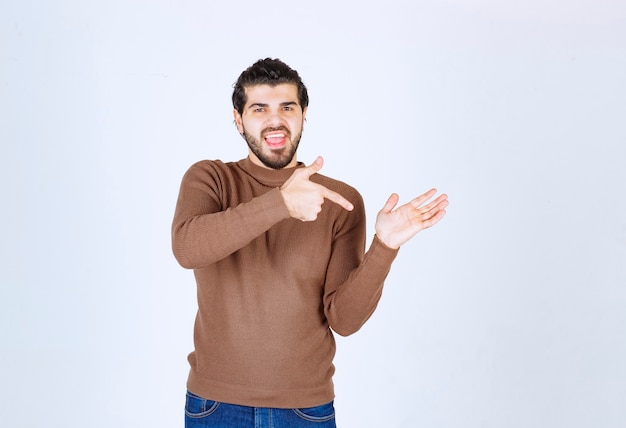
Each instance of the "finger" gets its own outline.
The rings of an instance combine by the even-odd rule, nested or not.
[[[416,211],[418,212],[423,222],[424,221],[428,220],[435,216],[440,212],[445,210],[445,209],[448,205],[447,201],[443,201],[428,209],[420,209]]]
[[[389,197],[381,211],[385,213],[388,213],[392,211],[399,201],[399,195],[395,193],[393,193]]]
[[[419,218],[425,228],[430,227],[438,222],[446,213],[445,209],[447,208],[448,204],[448,200],[444,198],[439,202],[435,201],[427,207],[421,208],[416,210],[418,214],[415,218]]]
[[[325,198],[341,206],[348,211],[352,211],[354,207],[352,203],[338,193],[326,188],[322,186],[324,190],[323,193],[324,198]]]
[[[324,163],[324,159],[320,156],[318,156],[312,164],[302,169],[303,173],[304,176],[308,178],[309,177],[318,172],[322,167]]]
[[[436,194],[437,190],[437,189],[433,188],[418,197],[417,197],[410,201],[410,204],[414,206],[416,208],[420,208],[422,204],[423,204],[430,199]],[[448,197],[444,195],[440,195],[437,199],[438,200],[443,197],[443,198],[447,198]]]
[[[444,208],[448,206],[448,202],[447,195],[443,194],[445,195],[441,195],[426,205],[417,209],[421,212],[423,213],[432,211],[436,211]]]
[[[422,225],[423,229],[427,229],[433,226],[439,222],[446,214],[446,211],[442,209],[442,210],[439,211],[434,215],[427,220],[423,220]]]

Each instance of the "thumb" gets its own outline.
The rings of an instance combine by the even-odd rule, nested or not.
[[[390,213],[393,209],[397,204],[399,200],[399,195],[395,193],[392,193],[386,202],[384,206],[381,211],[385,213]]]
[[[322,167],[324,163],[323,157],[319,156],[318,156],[312,164],[304,168],[305,174],[308,178],[309,177],[318,172]]]

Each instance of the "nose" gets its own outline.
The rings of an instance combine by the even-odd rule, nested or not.
[[[273,110],[268,114],[266,122],[266,125],[271,127],[284,126],[285,124],[286,123],[279,110]]]

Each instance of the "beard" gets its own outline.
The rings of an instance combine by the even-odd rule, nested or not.
[[[246,132],[244,127],[242,135],[246,141],[248,146],[252,152],[266,167],[277,170],[285,167],[291,163],[296,153],[302,135],[302,131],[292,139],[289,130],[285,127],[279,127],[275,128],[267,128],[262,131],[261,135],[274,131],[284,131],[289,141],[290,142],[280,149],[270,149],[270,153],[264,152],[264,147],[263,142]]]

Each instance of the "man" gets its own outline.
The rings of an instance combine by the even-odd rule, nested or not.
[[[268,58],[257,62],[242,73],[234,86],[233,99],[235,125],[250,147],[248,157],[237,162],[203,161],[194,164],[183,177],[172,228],[173,253],[183,267],[194,269],[197,286],[198,308],[194,331],[195,350],[189,355],[190,372],[187,384],[186,427],[335,427],[333,382],[335,343],[331,329],[341,335],[349,335],[357,331],[373,313],[381,296],[384,280],[400,246],[420,231],[436,224],[445,214],[447,195],[441,195],[429,202],[437,191],[433,189],[397,208],[399,197],[393,193],[377,216],[373,241],[365,254],[365,211],[361,195],[349,185],[318,174],[324,163],[320,156],[308,167],[298,162],[296,155],[308,106],[307,90],[297,72],[279,60]]]

